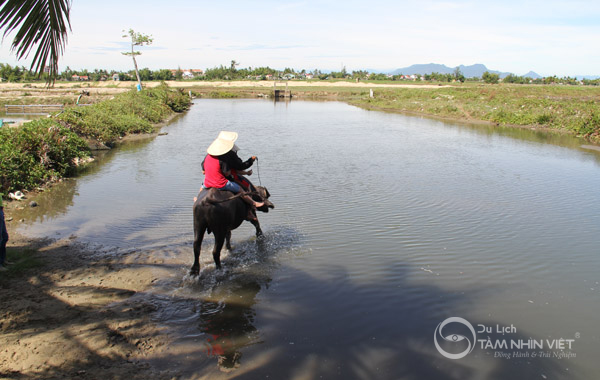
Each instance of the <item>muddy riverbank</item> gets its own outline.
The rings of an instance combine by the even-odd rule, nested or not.
[[[160,263],[152,261],[150,254],[144,260],[140,254],[101,256],[95,255],[93,249],[70,238],[58,240],[28,238],[13,232],[17,223],[9,222],[9,258],[15,263],[0,275],[0,302],[2,306],[0,313],[0,377],[10,379],[72,378],[85,379],[158,379],[171,378],[176,374],[153,371],[145,360],[166,347],[169,338],[149,318],[155,308],[144,295],[160,275]],[[26,269],[21,268],[27,262],[36,264]]]

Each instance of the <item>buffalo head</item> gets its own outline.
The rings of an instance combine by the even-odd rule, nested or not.
[[[274,204],[270,201],[268,199],[270,196],[270,194],[266,188],[261,186],[256,186],[256,190],[260,198],[261,199],[256,199],[254,200],[260,201],[264,201],[264,206],[257,208],[257,210],[264,212],[268,212],[270,207],[272,209],[274,208]]]

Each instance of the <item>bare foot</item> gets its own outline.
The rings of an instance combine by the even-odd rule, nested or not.
[[[197,201],[197,197],[195,197],[193,199],[195,203]]]
[[[254,205],[256,208],[260,208],[260,207],[264,206],[264,202],[256,202],[255,200]]]

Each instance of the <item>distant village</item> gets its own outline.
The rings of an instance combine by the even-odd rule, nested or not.
[[[303,70],[297,71],[293,69],[276,70],[269,67],[247,68],[238,69],[236,61],[232,61],[230,66],[221,66],[206,70],[190,68],[186,68],[151,70],[147,68],[140,69],[138,73],[142,81],[167,80],[302,80],[329,80],[334,79],[343,80],[396,81],[460,82],[510,83],[515,84],[552,84],[575,85],[600,85],[600,79],[580,79],[569,77],[560,78],[556,76],[534,78],[505,73],[503,77],[496,73],[484,72],[481,77],[465,77],[458,68],[452,73],[440,73],[434,72],[427,74],[395,74],[373,73],[363,70],[349,72],[344,68],[338,72],[322,72],[317,69],[311,71]],[[132,70],[125,72],[113,70],[73,70],[67,67],[55,78],[60,81],[86,82],[111,81],[132,81],[137,80],[136,72]],[[0,82],[29,82],[44,80],[49,76],[47,71],[38,76],[24,67],[12,66],[0,62]]]
[[[331,79],[329,77],[323,78],[318,78],[312,73],[296,73],[253,75],[247,75],[245,79],[254,80],[295,80]],[[123,73],[114,72],[111,76],[104,74],[97,79],[93,79],[90,75],[73,74],[68,78],[63,79],[74,81],[104,81],[111,80],[115,81],[124,80],[135,80],[135,74],[131,72]],[[169,69],[173,79],[193,80],[194,79],[198,80],[205,79],[204,70],[200,69],[187,69],[183,70],[175,69]],[[426,80],[425,76],[417,75],[397,75],[385,74],[387,80]],[[368,80],[371,75],[381,75],[379,74],[367,74],[363,77]],[[353,75],[347,75],[345,79],[353,79]]]

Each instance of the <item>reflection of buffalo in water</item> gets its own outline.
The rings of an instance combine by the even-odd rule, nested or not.
[[[258,342],[259,334],[254,324],[255,314],[253,307],[256,302],[256,296],[261,288],[261,282],[269,283],[270,279],[265,279],[242,276],[242,278],[234,279],[224,287],[216,289],[211,296],[212,300],[203,302],[200,306],[200,314],[201,318],[199,328],[206,334],[207,354],[218,358],[218,365],[221,371],[228,372],[239,367],[243,348]]]
[[[231,235],[231,230],[235,229],[240,226],[248,214],[248,204],[240,198],[239,194],[234,196],[231,192],[211,188],[202,190],[199,195],[193,206],[194,224],[194,261],[190,274],[195,275],[199,275],[199,258],[203,236],[206,231],[214,233],[215,243],[213,251],[213,258],[218,269],[221,269],[220,252],[225,241],[227,249],[231,249],[230,241]],[[257,209],[267,213],[269,208],[274,208],[274,205],[267,199],[271,196],[266,188],[258,186],[252,196],[257,201],[264,201],[265,205]],[[257,237],[263,235],[257,220],[252,222],[256,229],[256,233]]]

